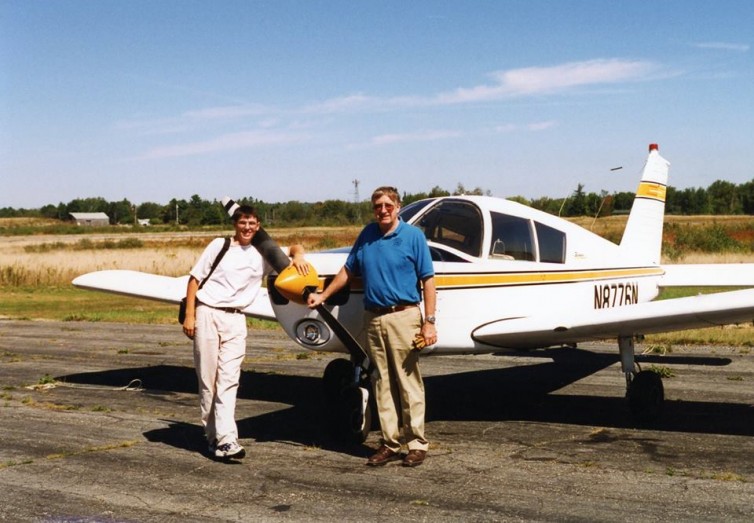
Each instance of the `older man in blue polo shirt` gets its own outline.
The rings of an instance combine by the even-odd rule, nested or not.
[[[309,295],[309,307],[314,308],[348,284],[352,277],[361,277],[363,281],[367,347],[371,359],[377,370],[373,383],[381,428],[381,445],[377,452],[368,459],[367,466],[378,466],[401,459],[401,427],[408,451],[402,465],[413,467],[423,463],[429,446],[424,433],[425,403],[424,387],[418,364],[418,350],[414,350],[413,341],[419,333],[427,346],[437,342],[435,323],[436,292],[433,267],[427,242],[421,230],[398,219],[400,197],[395,187],[379,187],[371,196],[376,220],[362,230],[347,259],[345,265],[322,293]],[[419,306],[423,300],[424,316]],[[422,297],[419,291],[419,281],[421,285]]]

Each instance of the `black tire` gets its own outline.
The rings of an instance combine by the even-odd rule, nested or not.
[[[348,359],[338,358],[330,362],[326,367],[323,376],[323,384],[326,401],[333,403],[338,400],[343,390],[354,383],[354,366]]]
[[[366,439],[371,429],[372,421],[372,410],[368,401],[365,409],[363,409],[362,391],[361,387],[351,386],[342,391],[342,405],[344,420],[344,430],[348,443],[355,444],[362,444]]]
[[[664,402],[664,389],[661,377],[656,373],[652,371],[641,371],[632,380],[628,390],[629,407],[632,414],[635,419],[642,422],[652,421],[658,418]]]
[[[362,412],[362,398],[360,386],[355,383],[355,367],[348,359],[339,358],[331,361],[326,367],[323,376],[325,420],[327,420],[327,431],[334,440],[349,445],[360,444],[365,441],[372,427],[374,401],[370,392],[367,408]],[[359,384],[369,392],[369,384]]]

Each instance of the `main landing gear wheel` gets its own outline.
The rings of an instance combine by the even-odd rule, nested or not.
[[[664,388],[660,375],[652,371],[641,371],[634,376],[629,385],[627,393],[631,413],[638,421],[651,421],[657,418],[661,411],[664,400]]]
[[[652,371],[643,371],[635,361],[634,338],[633,334],[618,337],[618,341],[621,363],[621,367],[626,379],[626,395],[631,413],[638,422],[651,422],[659,416],[664,400],[664,389],[660,375]]]
[[[360,444],[365,441],[371,429],[372,419],[369,390],[361,376],[356,376],[357,368],[348,360],[340,358],[332,361],[328,364],[324,372],[323,381],[326,404],[326,411],[328,422],[328,429],[335,438],[349,444]]]

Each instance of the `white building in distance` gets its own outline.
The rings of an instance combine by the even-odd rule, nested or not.
[[[109,226],[109,217],[103,212],[72,212],[70,214],[78,226]]]

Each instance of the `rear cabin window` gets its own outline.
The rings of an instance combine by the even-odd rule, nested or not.
[[[564,263],[566,251],[566,236],[564,232],[534,221],[537,234],[540,258],[540,262],[559,263]]]
[[[492,230],[491,248],[489,254],[491,258],[497,258],[501,259],[535,261],[535,255],[532,230],[529,220],[514,216],[491,212]]]
[[[414,224],[423,230],[427,240],[453,248],[478,258],[481,254],[482,234],[483,230],[481,213],[477,207],[469,202],[448,200],[444,200],[422,217]]]

